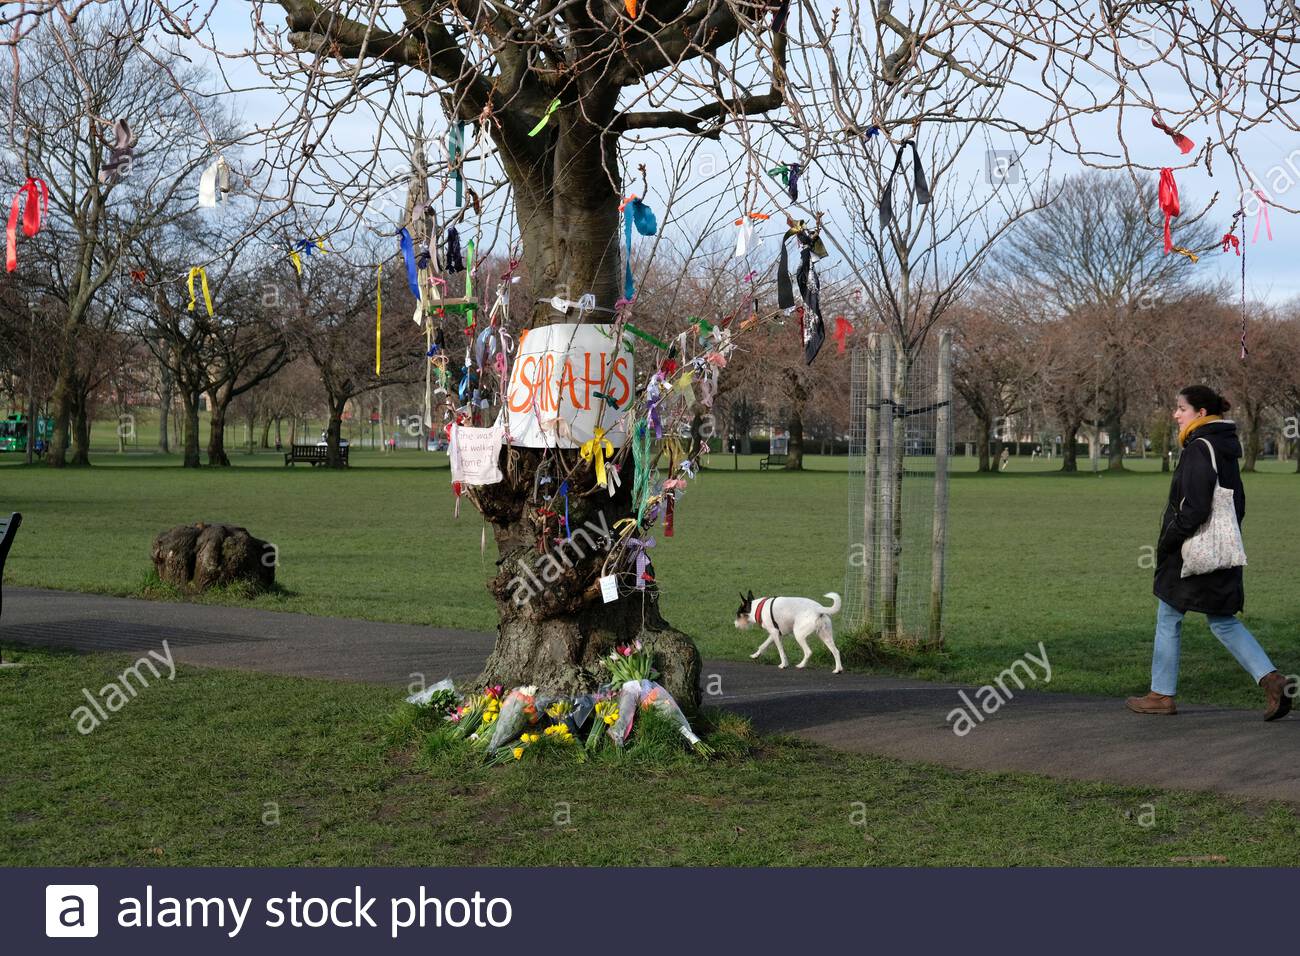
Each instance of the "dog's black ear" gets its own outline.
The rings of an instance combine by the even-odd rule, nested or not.
[[[747,600],[751,602],[753,601],[754,597],[754,595],[752,589],[748,592],[748,596]]]
[[[742,604],[748,603],[748,600],[743,592],[739,592]]]

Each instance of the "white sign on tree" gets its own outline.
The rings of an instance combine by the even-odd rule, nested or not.
[[[625,414],[630,405],[634,384],[632,349],[611,337],[611,326],[590,324],[557,324],[523,331],[520,335],[518,353],[511,369],[507,395],[508,424],[512,444],[522,447],[577,448],[593,438],[598,427],[614,447],[621,447],[625,439]]]

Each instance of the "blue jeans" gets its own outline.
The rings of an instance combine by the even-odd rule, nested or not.
[[[1158,604],[1151,688],[1156,693],[1175,696],[1179,669],[1181,630],[1184,614],[1157,598]],[[1256,682],[1275,669],[1268,656],[1251,633],[1237,617],[1229,615],[1207,615],[1210,627],[1215,635]]]

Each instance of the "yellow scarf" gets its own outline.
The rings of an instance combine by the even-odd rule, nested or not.
[[[1196,418],[1190,422],[1180,430],[1178,437],[1180,447],[1184,447],[1190,434],[1198,428],[1205,424],[1215,421],[1222,420],[1222,416],[1213,414]]]

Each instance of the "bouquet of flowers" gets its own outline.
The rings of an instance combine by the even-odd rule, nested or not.
[[[594,705],[594,713],[592,725],[586,741],[586,750],[591,752],[596,750],[605,736],[609,727],[616,723],[619,719],[619,710],[618,703],[610,698],[597,701]]]
[[[653,666],[653,652],[639,640],[630,645],[620,645],[601,661],[610,673],[612,682],[616,685],[621,685],[629,681],[652,680],[660,676]]]
[[[502,688],[498,685],[486,689],[483,693],[469,696],[448,715],[447,720],[455,725],[455,732],[461,739],[475,739],[480,729],[495,724],[500,713]]]
[[[516,738],[527,726],[537,723],[540,717],[536,699],[536,686],[531,685],[512,689],[500,704],[499,716],[494,718],[495,725],[488,747],[490,751],[495,751]]]
[[[648,710],[652,708],[669,719],[697,752],[707,756],[714,751],[692,731],[688,720],[671,694],[659,684],[651,680],[642,679],[625,681],[619,693],[618,717],[607,730],[617,746],[623,746],[631,732],[637,710]]]
[[[541,733],[529,732],[522,733],[514,746],[498,750],[493,756],[491,763],[496,764],[516,760],[522,760],[527,755],[537,758],[544,757],[547,751],[571,747],[576,739],[565,724],[557,723],[546,727]]]

